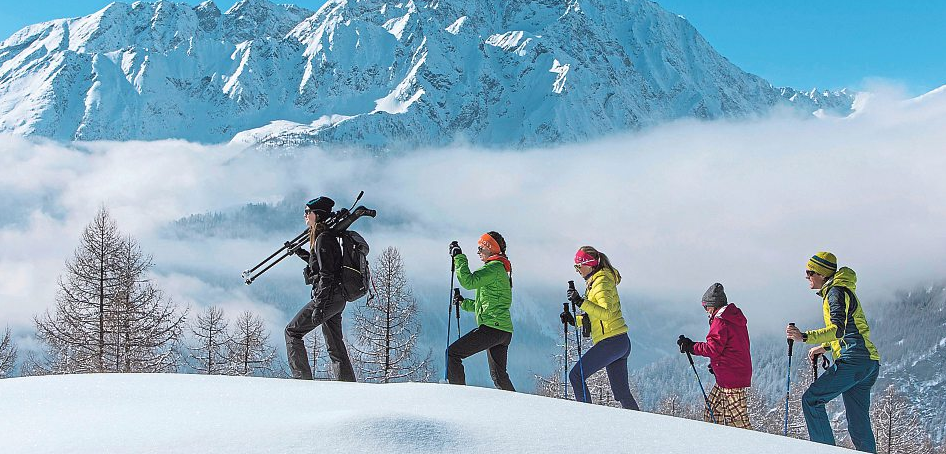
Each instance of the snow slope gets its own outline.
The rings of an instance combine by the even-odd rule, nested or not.
[[[806,112],[851,113],[852,94],[773,88],[767,81],[739,69],[714,50],[688,21],[646,0],[540,0],[527,2],[444,0],[331,0],[316,12],[261,0],[242,0],[224,13],[210,0],[195,7],[182,3],[113,3],[89,16],[51,21],[26,27],[0,43],[0,130],[63,140],[149,140],[176,138],[207,143],[233,142],[281,145],[321,144],[383,149],[442,145],[458,140],[489,147],[525,147],[580,141],[682,118],[715,119],[763,114],[778,104],[793,105]]]
[[[581,445],[583,452],[724,453],[745,452],[816,453],[843,452],[836,448],[782,437],[653,414],[627,411],[489,389],[433,384],[400,384],[378,385],[196,375],[104,374],[34,377],[0,380],[0,438],[5,453],[97,453],[104,452],[203,453],[371,452],[384,453],[516,452],[523,453],[561,452]]]

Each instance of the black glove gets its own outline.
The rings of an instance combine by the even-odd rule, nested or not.
[[[712,364],[708,365],[708,369],[709,373],[715,376],[715,371],[713,369]]]
[[[315,275],[310,267],[311,266],[305,266],[304,270],[304,279],[306,284],[308,285],[312,285],[315,281]]]
[[[455,257],[458,255],[462,254],[462,251],[457,241],[454,241],[450,243],[449,248],[449,252],[451,257]]]
[[[677,342],[680,349],[680,353],[693,353],[693,348],[694,342],[690,339],[686,337],[680,337]]]
[[[574,304],[580,307],[584,300],[577,290],[573,289],[569,289],[567,292],[567,299]]]
[[[572,314],[568,311],[563,311],[560,315],[561,322],[564,324],[566,323],[572,326],[575,326],[576,320]]]
[[[297,246],[293,247],[291,242],[287,241],[284,243],[284,247],[291,253],[308,260],[308,251],[305,251],[301,246]]]
[[[454,295],[453,299],[453,303],[458,306],[462,305],[465,299],[459,292],[455,292]]]

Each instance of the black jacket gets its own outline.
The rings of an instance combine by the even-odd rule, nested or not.
[[[337,235],[332,232],[323,232],[316,238],[315,247],[315,254],[303,249],[296,251],[298,256],[309,263],[304,270],[305,282],[313,287],[313,298],[317,303],[328,302],[339,287],[340,281],[342,254]]]

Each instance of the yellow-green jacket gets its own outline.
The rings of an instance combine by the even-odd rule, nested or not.
[[[618,335],[627,333],[628,329],[622,314],[619,296],[615,286],[621,281],[620,276],[608,269],[603,269],[594,273],[586,280],[586,293],[581,308],[589,317],[592,339],[594,343]],[[577,317],[576,325],[581,326],[581,317]]]
[[[806,331],[805,343],[820,343],[825,348],[832,352],[835,358],[858,357],[880,360],[879,353],[870,339],[870,330],[862,307],[854,292],[856,288],[856,273],[851,269],[843,266],[826,282],[818,294],[823,297],[823,310],[826,327],[821,329]]]

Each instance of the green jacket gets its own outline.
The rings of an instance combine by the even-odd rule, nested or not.
[[[594,273],[586,282],[586,293],[581,308],[589,316],[593,343],[597,343],[602,340],[629,332],[622,313],[619,296],[615,287],[621,281],[620,277],[609,270],[603,269]],[[581,317],[577,317],[576,326],[581,326]]]
[[[458,280],[463,289],[476,289],[475,299],[465,299],[461,306],[465,311],[474,312],[478,326],[488,326],[500,330],[512,333],[513,329],[510,312],[512,298],[511,285],[509,277],[502,262],[498,261],[487,262],[483,267],[474,272],[470,271],[467,257],[463,254],[458,254],[454,260]]]
[[[827,281],[818,293],[823,299],[823,312],[826,328],[807,331],[805,341],[811,344],[820,344],[834,354],[835,358],[856,357],[880,360],[879,353],[870,339],[870,330],[862,306],[854,292],[856,288],[856,273],[851,269],[843,266]]]

